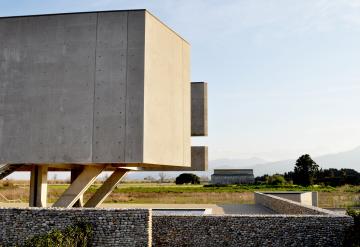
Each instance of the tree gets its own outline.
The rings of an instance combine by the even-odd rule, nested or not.
[[[146,176],[145,178],[144,176],[144,181],[154,182],[155,180],[155,178],[151,176]]]
[[[165,182],[166,176],[167,175],[163,172],[161,172],[157,175],[159,175],[159,182],[161,183]]]
[[[256,177],[255,179],[255,183],[258,184],[267,184],[269,179],[269,175],[268,174],[264,174],[266,175]]]
[[[317,162],[313,161],[309,154],[305,154],[298,158],[296,162],[294,170],[293,179],[294,183],[297,184],[304,186],[308,186],[313,184],[319,169],[319,166],[315,163]]]
[[[292,171],[288,171],[290,172],[285,172],[284,175],[285,180],[289,183],[293,183],[294,172]]]
[[[276,174],[274,175],[273,175],[268,178],[268,182],[267,183],[271,185],[282,185],[286,184],[286,180],[285,179],[282,175]]]
[[[185,184],[189,183],[194,184],[200,184],[200,179],[197,175],[189,173],[181,173],[176,179],[176,184]]]
[[[329,168],[331,169],[320,169],[317,176],[316,182],[319,183],[332,186],[339,186],[347,184],[355,185],[359,185],[360,183],[360,174],[356,170],[343,168],[339,170],[334,168]]]

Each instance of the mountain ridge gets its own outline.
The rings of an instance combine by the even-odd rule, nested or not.
[[[245,159],[233,159],[227,158],[217,159],[209,161],[209,167],[207,172],[192,172],[200,176],[210,176],[213,172],[214,169],[244,169],[246,168],[254,170],[254,175],[258,176],[266,174],[273,175],[271,174],[293,171],[295,164],[297,158],[275,161],[270,162],[258,157],[253,157]],[[329,154],[313,157],[313,159],[322,169],[334,168],[338,169],[343,168],[348,168],[360,171],[360,146],[358,146],[353,149],[346,151]],[[129,174],[127,178],[130,179],[141,179],[147,176],[151,176],[157,179],[159,172],[135,172]],[[177,176],[184,172],[166,172],[168,178]]]

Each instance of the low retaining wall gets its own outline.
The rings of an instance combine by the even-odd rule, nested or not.
[[[272,191],[270,192],[263,192],[261,193],[269,195],[268,194],[276,196],[282,198],[298,202],[306,205],[313,206],[318,206],[317,203],[317,196],[318,192],[304,191],[298,191],[300,192],[292,191]]]
[[[258,204],[262,205],[278,213],[283,214],[294,214],[299,215],[303,214],[314,215],[333,215],[334,213],[328,210],[323,209],[316,207],[299,203],[291,200],[279,197],[274,195],[257,192],[254,193],[255,199],[255,203]]]
[[[152,216],[151,210],[147,209],[59,209],[49,208],[45,209],[35,208],[20,209],[16,208],[0,208],[0,246],[15,246],[36,235],[44,234],[54,229],[63,229],[79,221],[91,223],[94,229],[93,233],[92,246],[180,246],[189,247],[250,246],[341,246],[347,229],[353,224],[353,218],[334,214],[314,215],[246,215],[200,216]]]
[[[67,209],[48,208],[46,209],[34,208],[20,209],[16,208],[0,208],[0,246],[13,246],[24,243],[25,240],[35,235],[39,235],[44,234],[54,229],[63,229],[79,221],[93,224],[93,235],[92,246],[140,246],[142,247],[151,245],[151,211],[147,209]]]
[[[351,217],[341,216],[316,215],[308,216],[280,215],[250,215],[246,216],[242,215],[232,216],[227,215],[225,216],[153,216],[153,246],[213,247],[224,246],[310,246],[324,246],[328,247],[332,246],[337,247],[342,245],[346,230],[354,223]]]

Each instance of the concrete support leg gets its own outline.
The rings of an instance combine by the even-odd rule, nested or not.
[[[75,168],[71,170],[71,185],[81,173],[83,170],[83,168]],[[74,207],[82,207],[84,206],[83,199],[83,195],[81,195],[78,200],[77,200],[73,206]]]
[[[128,171],[129,170],[120,169],[116,170],[112,173],[112,174],[103,184],[96,192],[87,202],[84,207],[98,207],[107,197],[115,188],[122,178],[124,178]]]
[[[47,203],[47,179],[48,167],[45,165],[33,165],[31,170],[30,187],[29,206],[32,207],[46,207]]]
[[[54,203],[53,207],[62,207],[69,208],[74,206],[74,205],[85,192],[93,183],[95,181],[97,176],[104,170],[105,166],[94,166],[86,165],[82,171],[73,182],[69,187],[61,196],[56,203]]]

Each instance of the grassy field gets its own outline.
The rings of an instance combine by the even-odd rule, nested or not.
[[[118,203],[166,203],[217,204],[226,204],[253,203],[253,191],[319,191],[319,207],[332,207],[337,208],[351,206],[360,206],[360,186],[346,186],[338,187],[320,186],[304,187],[292,185],[284,186],[250,185],[235,185],[222,187],[198,185],[177,185],[169,183],[164,184],[154,183],[123,183],[114,190],[105,202]],[[5,181],[0,182],[0,194],[9,200],[20,200],[24,202],[28,201],[29,187],[28,182],[22,181]],[[68,184],[52,184],[48,185],[48,202],[54,202],[68,186]],[[91,196],[101,184],[94,184],[85,194],[85,200]],[[5,199],[0,196],[0,202],[4,202]]]

